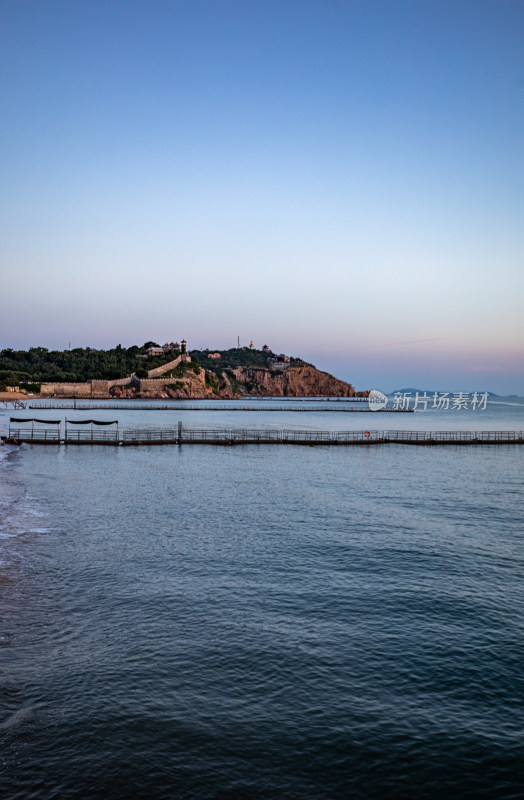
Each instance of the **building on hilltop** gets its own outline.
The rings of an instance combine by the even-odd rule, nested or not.
[[[262,349],[262,352],[266,353],[270,353],[271,351],[268,345],[266,344],[265,343]]]
[[[181,347],[179,343],[177,342],[170,342],[172,343],[167,343],[163,345],[163,349],[162,347],[164,353],[171,352],[171,351],[180,352]]]
[[[283,370],[287,369],[290,365],[291,361],[290,357],[284,354],[280,354],[273,357],[268,358],[267,362],[270,367],[274,370]]]
[[[162,346],[153,346],[149,347],[146,351],[146,356],[156,356],[163,355],[172,351],[178,354],[183,353],[181,354],[186,354],[186,346],[187,344],[185,340],[182,340],[181,344],[174,342],[166,343]]]
[[[216,352],[212,353],[208,353],[208,358],[213,359],[221,359],[222,357],[220,353],[219,352]]]

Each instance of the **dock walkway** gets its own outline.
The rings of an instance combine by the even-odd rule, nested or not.
[[[200,429],[184,428],[180,422],[177,428],[122,429],[102,430],[87,429],[62,431],[58,428],[10,428],[8,435],[0,438],[8,444],[67,445],[95,445],[118,446],[159,445],[173,444],[180,445],[202,444],[215,445],[265,444],[300,445],[330,445],[335,446],[393,444],[424,445],[485,445],[524,444],[524,431],[434,431],[378,430],[338,431],[247,429]]]
[[[267,412],[300,413],[323,412],[350,413],[380,413],[368,407],[356,407],[349,402],[343,404],[347,406],[337,405],[318,407],[269,406],[251,405],[208,405],[204,406],[184,404],[174,405],[130,405],[135,401],[129,403],[113,404],[84,404],[80,405],[68,404],[52,404],[44,403],[28,406],[33,410],[75,410],[79,411],[104,410],[161,411],[174,411],[178,412],[189,411],[204,411]],[[413,413],[413,409],[382,409],[381,413]]]

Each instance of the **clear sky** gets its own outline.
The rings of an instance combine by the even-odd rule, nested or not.
[[[250,341],[305,358],[362,388],[394,389],[403,386],[524,393],[524,2],[518,0],[11,0],[0,0],[0,347],[107,347],[186,338],[190,347],[222,348]]]

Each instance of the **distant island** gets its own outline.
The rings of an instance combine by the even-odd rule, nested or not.
[[[326,396],[344,397],[367,396],[367,391],[356,392],[352,385],[316,368],[301,358],[274,353],[268,345],[258,350],[253,345],[222,350],[188,350],[186,340],[161,345],[150,340],[142,346],[125,348],[120,345],[107,351],[83,347],[56,352],[37,346],[26,351],[0,350],[0,392],[22,391],[43,396],[94,398],[237,398],[245,396],[286,396],[293,397]]]

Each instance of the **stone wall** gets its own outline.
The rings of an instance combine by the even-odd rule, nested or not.
[[[108,381],[108,389],[116,386],[125,386],[130,385],[134,381],[135,375],[133,374],[121,379],[112,380]]]
[[[103,399],[109,397],[109,382],[106,380],[91,380],[91,396],[94,398]]]
[[[172,385],[180,381],[180,377],[176,378],[155,378],[139,379],[136,381],[139,392],[152,392],[161,391],[164,386]]]
[[[93,380],[88,382],[76,383],[63,382],[63,383],[42,383],[40,393],[42,397],[48,397],[56,395],[58,397],[71,397],[95,399],[105,399],[109,397],[109,389],[115,386],[126,386],[136,381],[135,375],[124,378],[109,381],[107,380]]]
[[[148,378],[155,378],[161,376],[165,374],[171,370],[176,368],[182,360],[185,360],[181,354],[177,358],[163,365],[148,371]]]
[[[55,395],[58,397],[73,397],[92,398],[92,389],[91,382],[87,382],[83,383],[43,383],[41,386],[40,396],[47,397]]]

